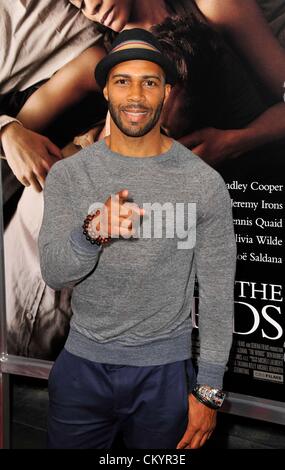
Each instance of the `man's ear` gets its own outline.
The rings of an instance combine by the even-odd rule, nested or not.
[[[169,84],[166,84],[165,86],[165,90],[164,105],[167,100],[171,92],[172,88],[173,87]]]
[[[103,90],[103,94],[106,100],[107,102],[108,100],[108,93],[107,84],[106,84]]]

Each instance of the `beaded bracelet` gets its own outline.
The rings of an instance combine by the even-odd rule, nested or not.
[[[103,245],[105,245],[111,241],[111,237],[103,237],[100,235],[96,235],[90,227],[90,224],[93,219],[94,218],[100,214],[100,210],[98,209],[95,213],[91,214],[88,214],[84,221],[82,228],[83,228],[83,233],[86,237],[87,240],[92,244],[97,244],[98,246]],[[95,236],[92,235],[94,234]]]

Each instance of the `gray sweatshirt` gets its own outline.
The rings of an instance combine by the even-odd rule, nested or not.
[[[232,339],[233,308],[234,304],[233,294],[236,258],[236,251],[230,197],[222,176],[181,144],[175,141],[167,152],[155,156],[142,158],[122,155],[111,151],[103,140],[73,156],[55,163],[48,174],[44,190],[44,215],[39,237],[40,264],[43,278],[50,287],[57,290],[67,286],[73,286],[71,305],[73,313],[70,331],[65,347],[69,352],[95,362],[139,366],[160,365],[191,358],[191,335],[192,327],[191,312],[196,274],[199,282],[199,320],[200,350],[198,382],[221,388]],[[125,188],[129,190],[130,200],[147,210],[138,235],[130,239],[116,239],[109,246],[99,247],[88,242],[82,232],[82,223],[94,203],[103,203],[112,195]],[[143,226],[148,221],[148,230]]]

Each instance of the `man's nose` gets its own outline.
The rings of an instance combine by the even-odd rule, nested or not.
[[[83,4],[85,13],[89,14],[90,15],[96,15],[99,11],[102,5],[102,0],[84,0]]]
[[[129,90],[128,99],[132,101],[140,101],[144,100],[144,96],[143,87],[138,83],[133,83],[130,88]]]

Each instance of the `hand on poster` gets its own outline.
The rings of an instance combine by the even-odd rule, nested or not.
[[[222,130],[214,128],[205,128],[193,132],[181,138],[180,142],[190,149],[208,163],[212,166],[218,165],[227,158],[234,158],[243,153],[241,134],[241,130]]]
[[[82,148],[88,147],[90,145],[104,138],[105,136],[106,130],[106,126],[103,124],[101,124],[87,131],[87,132],[81,135],[75,137],[73,141],[75,145],[79,146]]]
[[[46,137],[30,130],[14,122],[4,127],[1,136],[1,140],[6,159],[12,171],[19,181],[25,186],[32,186],[38,193],[42,190],[48,171],[57,160],[62,158],[60,149]]]
[[[217,411],[208,407],[201,403],[191,394],[188,397],[189,410],[188,413],[188,425],[186,430],[182,438],[178,444],[176,448],[179,449],[196,449],[203,446],[210,437],[216,426]]]
[[[83,148],[84,148],[104,138],[109,135],[110,135],[110,115],[109,110],[106,117],[106,119],[102,122],[101,122],[96,126],[93,128],[89,130],[84,134],[81,135],[74,138],[74,144]]]

